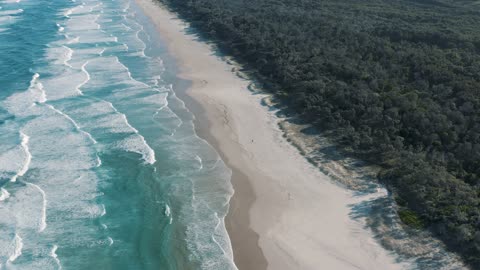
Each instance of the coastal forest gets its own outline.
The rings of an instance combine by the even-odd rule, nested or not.
[[[480,1],[470,0],[160,0],[177,12],[208,38],[212,40],[225,52],[233,56],[252,71],[257,79],[299,118],[311,124],[338,144],[344,152],[381,167],[378,177],[392,193],[399,207],[399,216],[406,225],[429,230],[475,269],[480,268]]]

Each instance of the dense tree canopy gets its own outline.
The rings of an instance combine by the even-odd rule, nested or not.
[[[429,0],[162,0],[176,10],[196,27],[214,40],[225,50],[253,69],[258,77],[268,85],[268,89],[281,98],[301,117],[323,130],[353,154],[380,165],[384,168],[379,176],[394,193],[398,203],[424,226],[432,231],[452,249],[458,252],[475,268],[480,268],[480,7],[475,1]]]

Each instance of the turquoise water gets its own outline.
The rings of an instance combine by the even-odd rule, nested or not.
[[[194,133],[193,116],[176,96],[175,71],[168,62],[163,44],[151,25],[132,0],[90,0],[78,1],[56,0],[2,0],[0,6],[0,269],[234,269],[230,244],[224,223],[229,199],[233,192],[230,182],[231,173],[211,146]]]

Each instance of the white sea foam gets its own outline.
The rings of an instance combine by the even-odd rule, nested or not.
[[[57,251],[58,247],[57,245],[53,245],[52,250],[50,252],[50,256],[54,258],[57,258],[56,249]]]
[[[16,22],[19,17],[18,14],[22,13],[23,11],[23,9],[19,9],[15,10],[8,10],[0,11],[0,25],[4,27],[6,27]],[[3,30],[7,30],[9,28],[3,28]]]
[[[145,91],[143,90],[136,91],[132,89],[133,90],[127,91],[116,92],[112,95],[119,99],[134,99],[137,104],[142,104],[146,106],[149,105],[153,105],[155,108],[155,112],[160,111],[168,106],[167,96],[168,98],[168,92],[161,92],[151,91],[150,93],[146,92],[150,95],[145,95]],[[138,97],[139,94],[145,97]]]
[[[86,69],[87,64],[88,66],[89,61],[86,61],[81,67],[82,72],[84,73],[86,77],[84,81],[79,85],[78,85],[76,89],[79,93],[83,95],[83,91],[82,93],[81,89],[84,85],[90,81],[90,75],[88,71]]]
[[[196,155],[195,158],[195,160],[197,160],[199,164],[199,166],[198,170],[202,170],[203,168],[203,163],[201,158],[199,157],[201,156]]]
[[[115,108],[111,102],[107,102],[112,109],[118,114],[120,115],[123,120],[123,121],[130,129],[132,131],[137,134],[139,133],[137,129],[136,129],[129,123],[127,118],[126,115],[120,112]]]
[[[73,50],[62,43],[61,45],[57,45],[57,44],[50,46],[47,50],[47,59],[51,61],[52,61],[53,64],[66,66],[71,68],[72,66],[68,63],[71,59],[73,54]]]
[[[164,100],[164,104],[159,108],[158,108],[152,116],[152,120],[156,121],[155,119],[158,114],[162,112],[165,108],[168,108],[168,101],[167,99],[168,95],[166,95]]]
[[[4,188],[0,188],[0,201],[3,201],[9,198],[10,197],[10,193],[5,189]]]
[[[126,73],[128,77],[131,81],[144,87],[147,89],[150,89],[151,87],[145,83],[134,79],[128,67],[123,64],[119,59],[118,57],[114,57],[114,58],[116,62]],[[121,72],[120,70],[119,74]]]
[[[126,12],[130,9],[130,2],[127,2],[126,6],[125,7],[122,11],[125,13]]]
[[[101,207],[101,211],[100,216],[104,216],[106,213],[106,209],[104,204],[100,204],[102,205],[99,207]]]
[[[37,185],[26,181],[22,179],[18,181],[24,185],[22,189],[15,188],[15,197],[8,201],[7,207],[16,215],[16,229],[27,228],[36,229],[39,233],[46,229],[46,219],[47,203],[45,191]],[[22,148],[26,157],[23,168],[11,179],[16,182],[16,178],[22,176],[28,170],[31,158],[31,156],[28,145],[29,137],[21,133],[22,137]],[[37,199],[41,201],[37,204]]]
[[[69,121],[70,121],[77,131],[78,131],[86,136],[93,144],[97,144],[97,142],[90,133],[87,132],[82,129],[70,116],[57,109],[53,106],[51,105],[47,105],[47,107],[48,107],[64,117]]]
[[[22,132],[20,132],[21,138],[21,146],[25,155],[23,166],[21,168],[11,179],[11,182],[16,182],[17,178],[22,176],[28,171],[31,161],[32,157],[28,147],[29,138],[31,138]]]
[[[156,161],[155,157],[155,153],[151,147],[149,146],[144,137],[140,134],[138,130],[131,125],[130,124],[125,114],[121,113],[115,108],[111,102],[106,102],[115,113],[117,113],[123,119],[123,123],[127,125],[131,131],[135,132],[135,135],[130,136],[116,143],[117,146],[126,150],[132,152],[140,153],[145,162],[149,164],[154,164]]]
[[[171,132],[170,137],[174,137],[176,134],[178,129],[182,126],[183,123],[184,122],[179,119],[179,121],[178,121],[176,126],[172,129],[172,134]]]
[[[165,205],[165,210],[164,214],[168,217],[170,216],[171,212],[170,208],[168,204]]]
[[[150,164],[154,164],[156,161],[155,157],[155,153],[152,148],[148,145],[143,136],[139,134],[137,134],[128,137],[116,143],[116,146],[130,152],[140,153],[142,155],[142,159],[147,163]]]
[[[22,9],[18,9],[14,10],[6,10],[0,11],[0,18],[4,16],[16,15],[22,13],[23,13],[24,10]]]
[[[62,46],[62,48],[66,49],[67,51],[65,55],[65,57],[63,61],[63,62],[65,66],[72,67],[69,63],[69,62],[72,58],[73,54],[74,51],[70,48],[66,46]]]
[[[168,204],[165,204],[165,213],[164,211],[165,216],[169,218],[169,224],[172,224],[173,220],[172,213],[171,215],[171,210]]]
[[[116,145],[123,150],[140,153],[147,164],[155,163],[155,153],[141,133],[145,130],[135,111],[127,109],[127,99],[119,99],[110,92],[115,86],[126,92],[135,91],[137,95],[131,102],[136,105],[145,104],[151,108],[164,106],[163,100],[166,95],[141,95],[141,92],[154,91],[143,83],[143,90],[137,90],[139,83],[132,81],[132,76],[128,77],[121,66],[116,63],[111,73],[108,65],[102,70],[92,70],[89,61],[108,57],[125,45],[117,43],[123,33],[110,31],[109,26],[115,24],[119,16],[109,11],[102,16],[98,16],[102,3],[86,0],[83,6],[64,11],[65,18],[57,24],[60,39],[64,33],[67,38],[50,43],[46,52],[54,56],[45,70],[46,77],[35,74],[28,91],[14,95],[5,102],[7,110],[15,116],[24,137],[20,146],[8,148],[19,157],[18,163],[3,165],[15,169],[6,171],[6,175],[18,174],[16,188],[8,189],[13,195],[2,203],[15,213],[20,235],[29,240],[23,248],[23,254],[36,254],[41,251],[50,267],[55,267],[54,261],[61,267],[56,253],[59,245],[63,249],[68,240],[55,238],[59,229],[63,230],[81,243],[94,243],[99,235],[93,230],[83,230],[82,226],[92,222],[85,222],[84,218],[97,218],[106,214],[105,206],[97,204],[100,194],[96,189],[102,170],[95,170],[93,166],[100,166],[102,162],[95,150],[108,152],[111,146]],[[30,156],[31,163],[27,167],[23,156]],[[109,236],[107,244],[112,245],[115,241]],[[104,27],[104,23],[109,20],[113,21]],[[147,114],[145,122],[151,120]],[[0,151],[0,162],[4,152]],[[51,239],[57,239],[53,246]],[[102,66],[101,60],[95,64]],[[38,234],[41,238],[29,234]],[[110,83],[110,79],[117,84]],[[108,220],[109,215],[103,218]]]
[[[36,72],[32,77],[29,87],[27,91],[14,94],[10,96],[3,102],[4,108],[8,110],[11,114],[19,116],[26,115],[29,110],[33,107],[39,104],[43,103],[47,101],[46,92],[44,91],[42,83],[39,82],[40,75]]]
[[[26,184],[31,186],[38,190],[40,193],[42,197],[42,206],[40,219],[38,227],[38,232],[40,232],[44,231],[47,226],[46,219],[47,204],[47,200],[46,195],[43,189],[41,189],[38,185],[31,183],[26,183]]]
[[[74,9],[72,8],[73,9],[68,9],[64,14],[65,17],[70,18],[70,16],[72,13]]]
[[[80,96],[80,92],[77,90],[79,86],[83,84],[86,80],[86,76],[80,69],[72,68],[64,69],[62,64],[61,70],[59,74],[55,76],[49,78],[43,81],[45,91],[48,96],[50,101],[60,100],[72,97]]]
[[[89,206],[85,208],[86,214],[89,218],[96,218],[104,216],[107,213],[104,205],[103,204],[99,205],[95,204],[90,204]]]
[[[5,25],[13,22],[14,18],[13,16],[4,16],[0,17],[0,24],[1,24]]]
[[[68,32],[73,32],[77,34],[85,34],[88,32],[86,31],[98,30],[98,23],[96,23],[100,15],[96,14],[86,13],[87,14],[82,14],[70,19],[66,23],[66,27],[67,25]],[[90,33],[94,35],[96,33]]]
[[[96,8],[101,6],[104,4],[100,2],[100,3],[97,4],[89,8],[89,12],[93,12]]]
[[[225,235],[221,235],[222,234],[227,234],[224,232],[225,228],[223,218],[219,218],[217,211],[216,213],[215,211],[214,215],[217,221],[217,225],[216,223],[215,230],[216,234],[220,234],[222,238],[219,239],[222,239],[223,237]],[[215,242],[222,252],[225,255],[230,254],[228,255],[233,255],[233,253],[234,252],[228,251],[228,253],[225,249],[226,243],[224,242],[220,243],[218,239],[215,237],[215,233],[212,237],[213,242]],[[231,257],[231,258],[233,262],[233,256]]]
[[[14,146],[9,146],[4,149],[0,150],[0,177],[10,179],[19,172],[24,165],[26,158],[25,153],[21,145],[16,145]],[[6,147],[6,142],[5,145]]]
[[[67,42],[67,44],[72,44],[81,42],[80,41],[80,37],[76,36],[78,37],[69,38]]]
[[[98,14],[92,14],[88,12],[84,13],[79,13],[75,16],[72,16],[65,24],[65,28],[68,35],[73,35],[77,38],[70,41],[72,42],[79,43],[96,44],[114,42],[118,41],[117,37],[100,30],[101,26],[97,21],[100,15]]]
[[[37,97],[38,97],[37,102],[41,103],[45,103],[47,100],[45,91],[44,91],[42,83],[39,82],[39,77],[41,76],[37,73],[35,73],[31,82],[30,87],[30,91],[36,92],[35,93]]]
[[[59,68],[56,66],[52,67],[58,71],[57,75],[43,81],[45,95],[49,95],[49,100],[57,100],[75,96],[84,95],[81,89],[90,79],[90,75],[86,69],[89,61],[84,61],[80,63],[72,60],[73,53],[77,54],[77,52],[64,45],[52,48],[48,50],[48,57],[51,59],[58,59],[53,61],[57,64],[59,64],[70,67],[69,69]]]
[[[35,154],[38,160],[34,165],[38,168],[46,171],[58,173],[64,171],[63,173],[72,172],[78,170],[89,170],[96,167],[97,164],[95,156],[95,150],[91,148],[91,144],[87,142],[82,134],[72,132],[67,121],[55,116],[49,116],[34,122],[28,123],[28,129],[34,130],[38,130],[38,134],[36,134],[36,142],[43,145],[35,147]],[[56,120],[62,126],[52,126]],[[56,131],[55,136],[51,136],[48,132]],[[44,122],[45,127],[39,126]],[[62,132],[59,128],[66,128]],[[76,167],[72,169],[72,164]]]
[[[8,262],[14,262],[22,253],[23,243],[23,239],[17,234],[15,234],[12,245],[12,252],[8,259]]]
[[[97,111],[94,113],[89,111],[89,116],[96,118],[89,121],[94,124],[95,124],[94,128],[103,130],[105,132],[114,134],[117,133],[130,133],[134,132],[130,126],[125,123],[125,118],[123,114],[118,114],[114,112],[104,112],[102,115],[102,111]],[[98,107],[96,106],[89,106],[85,108],[85,109]],[[96,103],[95,103],[95,105],[101,105]],[[83,120],[87,122],[87,119]]]
[[[69,9],[67,9],[63,12],[63,16],[69,19],[73,19],[71,18],[75,16],[73,15],[81,14],[89,11],[85,10],[85,4],[87,3],[82,2],[81,4]]]
[[[59,24],[57,22],[56,26],[58,27],[58,31],[61,32],[65,31],[64,30],[64,27],[63,27]]]
[[[38,103],[43,103],[47,101],[46,94],[43,88],[42,84],[39,80],[40,75],[37,73],[35,73],[30,81],[30,85],[27,91],[19,93],[12,95],[6,99],[3,103],[5,109],[6,109],[11,113],[15,115],[25,115],[29,108],[33,106]]]
[[[96,164],[97,162],[96,167],[100,167],[102,164],[102,162],[99,156],[97,154],[96,159]]]
[[[84,63],[86,59],[95,58],[103,51],[106,49],[103,47],[84,47],[86,48],[80,47],[82,48],[75,48],[74,52],[74,56],[72,61],[68,62],[76,69],[80,68]],[[57,46],[61,46],[65,45],[65,40],[58,42]]]
[[[81,107],[69,111],[69,113],[76,116],[77,120],[83,123],[92,125],[95,129],[99,129],[103,130],[102,133],[138,133],[138,131],[130,125],[125,115],[117,110],[112,103],[107,101],[96,98],[92,98],[92,101],[88,103]]]
[[[125,28],[126,31],[131,31],[132,29],[132,28],[128,26],[123,23],[120,24]]]
[[[156,136],[152,136],[155,127],[170,132],[170,125],[181,127],[176,137],[163,136],[164,142],[176,141],[183,144],[194,142],[194,135],[188,134],[188,123],[182,125],[181,119],[168,108],[167,93],[158,87],[163,66],[157,59],[148,57],[145,52],[147,42],[150,38],[140,25],[131,20],[123,25],[118,24],[121,15],[117,5],[104,1],[105,8],[115,7],[114,13],[106,9],[104,14],[98,10],[104,7],[97,1],[86,0],[82,7],[77,7],[65,12],[67,19],[59,23],[60,36],[65,34],[66,39],[50,44],[52,49],[63,50],[49,72],[54,75],[41,80],[45,89],[45,101],[48,94],[48,104],[40,104],[41,97],[33,101],[21,116],[30,123],[21,129],[32,137],[30,145],[34,160],[31,165],[33,181],[42,187],[48,195],[48,228],[41,232],[45,239],[57,239],[53,247],[51,242],[42,247],[47,255],[50,249],[49,267],[54,266],[52,258],[60,265],[56,253],[57,245],[63,249],[67,241],[54,238],[56,229],[61,228],[81,241],[112,245],[115,241],[104,231],[97,235],[93,230],[83,230],[82,226],[87,223],[81,218],[96,218],[106,214],[105,206],[97,204],[99,194],[96,190],[98,178],[96,174],[104,172],[93,168],[101,165],[102,161],[93,149],[108,152],[113,145],[123,150],[141,154],[143,161],[151,164],[155,162],[155,153],[150,145],[158,145]],[[32,208],[24,213],[38,220],[41,198],[37,190],[31,185],[17,201],[14,209]],[[206,250],[218,253],[217,244],[225,255],[232,254],[223,246],[225,238],[220,227],[225,227],[221,221],[213,220],[207,234],[215,227],[215,236],[208,235],[198,239],[205,242],[199,245],[209,245],[216,249]],[[197,155],[182,148],[179,155],[188,165],[192,173],[196,173],[195,169],[210,168],[211,161],[202,154]],[[169,205],[165,205],[164,213],[172,224],[172,212]],[[93,136],[98,140],[98,144],[92,148]],[[27,217],[20,217],[19,222],[28,223]],[[110,222],[110,213],[101,219]],[[30,253],[30,245],[26,245],[24,253]],[[195,233],[201,234],[204,228],[197,228]],[[55,216],[64,219],[61,223],[56,221]],[[212,217],[208,215],[201,216],[198,220]],[[124,11],[133,14],[127,5]],[[186,152],[192,153],[186,158],[182,155]],[[117,53],[121,58],[111,57]],[[176,216],[178,209],[172,207]],[[10,202],[16,195],[4,202]],[[30,230],[31,226],[21,225]],[[177,102],[172,102],[172,106],[177,106]],[[199,200],[203,195],[197,193]],[[106,224],[101,224],[106,231]]]
[[[61,270],[62,268],[62,266],[60,260],[59,260],[57,255],[56,252],[58,248],[58,246],[57,245],[53,245],[52,249],[51,250],[49,255],[51,256],[49,257],[52,257],[57,265],[58,269]]]

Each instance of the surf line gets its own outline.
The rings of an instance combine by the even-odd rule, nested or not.
[[[11,182],[17,182],[18,178],[24,176],[29,169],[32,158],[32,156],[29,150],[29,146],[28,145],[30,137],[21,131],[20,132],[21,142],[21,146],[25,154],[25,158],[24,163],[21,169],[11,178]],[[38,232],[42,232],[47,227],[46,220],[46,214],[47,202],[46,195],[43,189],[41,189],[38,185],[24,181],[20,181],[20,182],[33,187],[39,191],[42,197],[42,208],[40,222]]]
[[[62,268],[62,266],[60,260],[59,260],[57,255],[56,252],[58,248],[58,246],[57,245],[53,245],[52,250],[51,250],[49,255],[53,258],[57,265],[59,270],[63,269]]]
[[[49,104],[47,104],[47,108],[48,107],[65,118],[69,121],[70,121],[77,131],[83,134],[90,140],[92,144],[97,144],[97,142],[90,133],[87,132],[82,129],[70,116],[63,112],[59,110],[53,106]]]
[[[7,265],[12,262],[16,260],[22,253],[23,243],[23,239],[17,234],[16,233],[14,238],[13,245],[13,254],[10,255],[7,261]]]
[[[32,157],[28,147],[28,144],[30,137],[20,131],[21,142],[21,146],[25,155],[25,158],[24,163],[21,169],[11,178],[11,182],[16,182],[17,178],[20,177],[24,176],[24,174],[28,171],[31,161]]]

